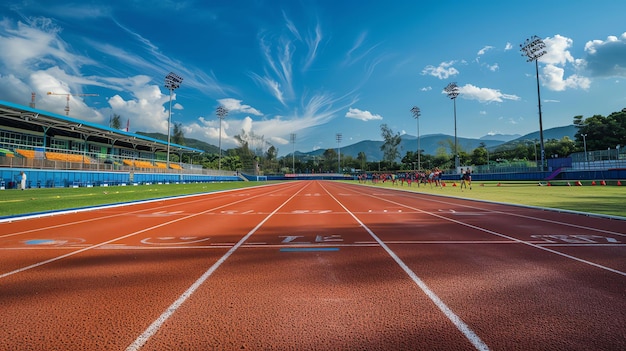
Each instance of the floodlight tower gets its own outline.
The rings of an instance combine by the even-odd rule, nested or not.
[[[340,156],[341,152],[340,147],[340,143],[342,139],[342,135],[341,133],[337,133],[336,135],[336,139],[338,146],[338,173],[341,174],[341,167]]]
[[[585,156],[585,160],[586,168],[588,165],[588,160],[587,149],[586,138],[588,134],[580,134],[583,138],[584,150]]]
[[[221,170],[221,165],[222,151],[221,144],[222,126],[222,122],[229,112],[228,109],[221,105],[219,106],[218,106],[216,110],[216,114],[219,120],[219,143],[218,147],[219,149],[218,170]]]
[[[172,104],[172,94],[175,89],[179,88],[183,80],[184,79],[171,71],[165,78],[165,82],[164,87],[169,90],[169,113],[168,118],[167,137],[167,167],[169,170],[170,164],[170,154],[171,134],[170,129],[171,124]]]
[[[541,103],[539,78],[538,67],[538,59],[547,53],[545,49],[546,45],[542,39],[536,36],[533,36],[527,40],[522,44],[520,44],[520,51],[522,51],[522,56],[527,56],[527,62],[535,62],[536,73],[537,89],[538,103],[539,121],[540,141],[541,163],[541,170],[544,171],[545,163],[545,153],[543,132]]]
[[[292,155],[292,168],[294,175],[295,173],[295,149],[296,135],[295,133],[291,133],[290,136],[290,142],[291,142],[293,146]]]
[[[455,138],[454,142],[455,164],[455,169],[458,169],[459,165],[458,145],[457,132],[457,128],[456,105],[456,99],[459,94],[459,89],[456,83],[452,82],[447,85],[445,89],[444,89],[449,98],[453,99],[454,105],[454,128]]]
[[[421,170],[421,156],[420,139],[419,118],[421,115],[420,107],[414,106],[411,110],[412,113],[417,122],[417,143],[418,163],[418,171]]]

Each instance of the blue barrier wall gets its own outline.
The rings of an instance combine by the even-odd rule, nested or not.
[[[224,176],[189,174],[167,174],[145,173],[115,172],[102,172],[59,170],[17,169],[0,169],[0,187],[4,182],[4,188],[9,189],[16,188],[20,181],[20,172],[23,171],[27,174],[27,188],[43,188],[85,186],[118,185],[124,184],[169,183],[208,182],[231,181],[242,181],[238,176]]]

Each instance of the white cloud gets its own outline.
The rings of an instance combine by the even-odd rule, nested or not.
[[[549,37],[543,40],[546,46],[546,54],[540,57],[538,61],[545,64],[542,70],[542,75],[543,85],[549,89],[555,91],[563,91],[567,89],[588,89],[591,83],[590,79],[578,74],[573,74],[566,78],[566,68],[570,67],[576,71],[582,66],[583,62],[575,59],[569,50],[573,45],[573,40],[557,34],[553,37]]]
[[[372,113],[368,111],[364,111],[354,108],[349,108],[348,112],[345,115],[345,117],[350,118],[358,119],[364,121],[377,120],[381,120],[384,118],[381,116],[376,114],[372,114]]]
[[[459,71],[455,68],[451,66],[457,62],[455,61],[449,61],[447,62],[443,62],[438,65],[440,66],[435,67],[431,65],[425,67],[422,71],[422,75],[429,75],[434,76],[440,79],[446,79],[452,76],[459,74]]]
[[[544,85],[549,89],[555,91],[563,91],[569,88],[577,88],[588,89],[591,82],[589,78],[583,77],[575,74],[565,78],[565,72],[564,68],[559,67],[555,65],[548,65],[543,68],[542,72],[542,76],[544,79]]]
[[[238,146],[233,136],[240,134],[243,129],[247,134],[251,132],[258,136],[264,137],[266,141],[280,143],[288,140],[290,133],[298,133],[302,131],[323,125],[329,121],[340,111],[348,107],[343,104],[344,97],[334,98],[328,94],[316,94],[307,99],[301,115],[294,115],[287,117],[278,115],[258,121],[247,116],[243,119],[225,118],[222,127],[222,147],[233,147]],[[191,124],[191,132],[188,136],[194,138],[202,139],[217,145],[219,134],[219,123],[216,118],[198,117],[198,121]],[[345,103],[352,103],[355,101],[349,101]],[[339,103],[337,107],[331,107]]]
[[[459,87],[459,92],[461,97],[465,99],[472,100],[477,100],[482,103],[497,102],[503,102],[503,100],[512,100],[516,101],[521,99],[515,95],[505,94],[496,89],[487,88],[483,88],[477,87],[471,84],[466,84],[465,86]],[[445,94],[445,91],[441,92]]]
[[[508,41],[505,45],[505,46],[504,50],[507,51],[512,49],[513,47],[513,45],[509,42]]]
[[[127,100],[119,95],[115,95],[108,99],[111,111],[121,116],[122,120],[130,119],[131,131],[157,131],[163,133],[167,133],[167,128],[169,112],[165,107],[169,101],[169,94],[163,94],[160,90],[158,86],[148,84],[150,78],[145,76],[138,76],[129,78],[129,83],[134,84],[128,88],[132,93],[132,98]],[[183,111],[183,106],[178,103],[173,103],[172,108],[172,124],[176,123],[179,118],[179,111]],[[174,92],[171,99],[176,100],[176,95]]]
[[[568,49],[574,44],[572,39],[556,34],[553,38],[549,37],[544,39],[544,42],[546,46],[546,54],[541,57],[538,61],[548,64],[560,65],[564,65],[567,63],[573,63],[574,59],[572,55]]]
[[[499,65],[497,63],[492,65],[487,65],[487,67],[490,71],[494,72],[498,70],[499,69]]]
[[[478,51],[477,55],[480,56],[484,55],[486,52],[492,49],[494,49],[494,47],[492,46],[486,46],[484,47]]]
[[[258,116],[264,115],[258,110],[254,108],[249,105],[242,104],[242,100],[238,100],[233,98],[225,98],[216,100],[230,112],[228,113],[241,113],[250,114]]]
[[[626,77],[626,31],[620,36],[608,36],[606,40],[593,40],[586,43],[585,48],[587,55],[584,61],[585,66],[592,76],[605,77]]]

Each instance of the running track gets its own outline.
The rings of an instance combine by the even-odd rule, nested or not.
[[[626,226],[624,221],[433,196],[327,181],[307,181],[282,184],[0,223],[0,350],[489,350],[626,350]]]

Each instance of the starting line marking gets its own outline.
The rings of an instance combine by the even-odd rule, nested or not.
[[[278,251],[283,252],[303,252],[324,251],[339,251],[339,247],[290,247],[286,248],[282,248]]]

